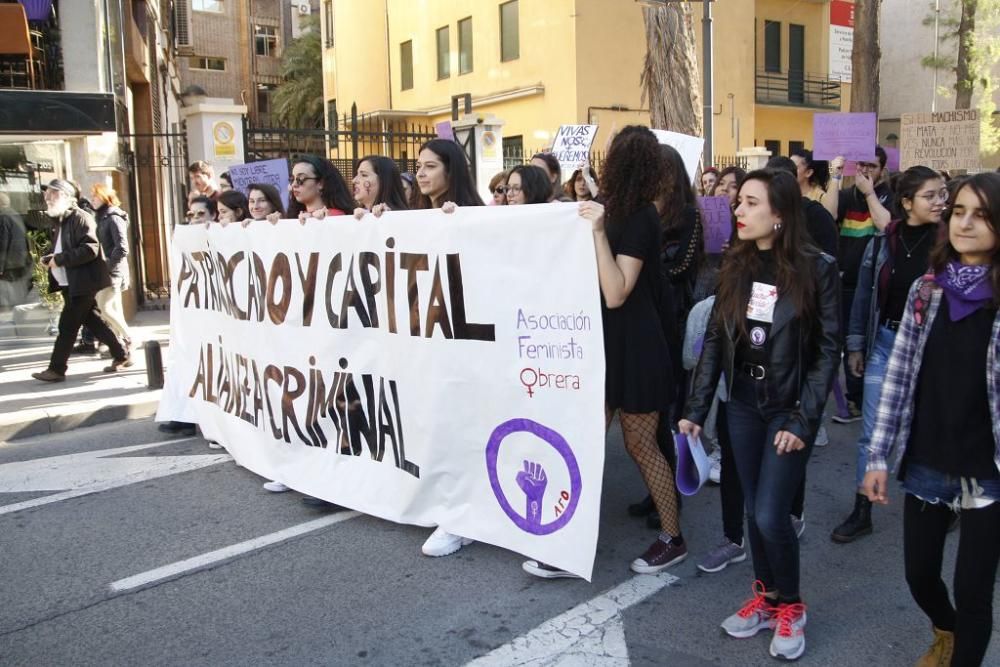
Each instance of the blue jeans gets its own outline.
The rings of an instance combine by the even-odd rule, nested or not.
[[[781,599],[796,599],[799,595],[799,543],[790,519],[794,499],[804,478],[811,445],[802,450],[778,455],[773,444],[776,434],[786,423],[790,411],[762,411],[759,407],[762,403],[764,387],[760,385],[758,401],[746,402],[746,392],[735,392],[726,407],[726,418],[736,467],[744,495],[748,521],[747,530],[756,578],[762,582],[767,590],[776,590]]]
[[[995,478],[985,480],[956,477],[927,466],[915,463],[907,463],[903,474],[902,485],[904,491],[929,504],[942,504],[956,510],[963,496],[963,478],[968,488],[973,485],[969,483],[974,481],[975,495],[1000,503],[1000,479]]]
[[[868,449],[873,431],[889,358],[893,347],[896,332],[884,326],[880,326],[877,331],[875,341],[869,354],[865,361],[863,403],[862,407],[863,427],[862,434],[857,443],[856,488],[861,489],[866,471]]]

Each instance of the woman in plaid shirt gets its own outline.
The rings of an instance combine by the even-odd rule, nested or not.
[[[911,290],[887,368],[869,451],[863,490],[872,502],[887,504],[887,457],[894,446],[898,449],[896,461],[904,492],[904,558],[906,577],[912,596],[933,623],[934,643],[917,665],[980,665],[988,647],[993,623],[992,600],[1000,553],[1000,313],[1000,173],[974,175],[959,186],[950,210],[944,214],[948,224],[931,255],[931,273],[917,280]],[[954,581],[954,607],[941,574],[944,543],[952,511],[963,513]]]

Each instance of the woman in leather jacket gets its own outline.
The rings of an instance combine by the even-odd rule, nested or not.
[[[680,432],[696,438],[706,418],[720,377],[724,374],[729,392],[727,419],[739,480],[744,491],[750,545],[755,571],[754,598],[721,624],[730,636],[749,637],[766,628],[775,628],[770,650],[771,656],[794,660],[804,653],[805,607],[799,595],[799,547],[789,514],[820,424],[823,408],[839,363],[841,350],[839,274],[835,260],[804,241],[805,229],[799,186],[788,172],[767,169],[750,172],[740,185],[736,214],[738,239],[726,255],[719,277],[719,289]]]

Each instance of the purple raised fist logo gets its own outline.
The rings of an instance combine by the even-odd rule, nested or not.
[[[548,535],[564,527],[571,519],[579,502],[582,489],[582,480],[576,458],[565,439],[557,432],[536,422],[526,419],[512,419],[498,426],[491,435],[486,448],[486,464],[492,490],[505,514],[523,531],[536,535]],[[543,524],[544,495],[548,485],[548,475],[540,463],[525,459],[515,478],[517,484],[525,496],[524,516],[516,511],[504,493],[499,479],[498,458],[501,444],[508,435],[521,432],[532,434],[554,449],[565,462],[570,483],[570,490],[561,492],[557,501],[553,506],[554,520]]]
[[[517,474],[516,479],[518,485],[525,494],[526,498],[526,516],[529,524],[535,527],[541,526],[541,505],[547,484],[547,475],[540,464],[525,460],[523,463],[524,469]]]

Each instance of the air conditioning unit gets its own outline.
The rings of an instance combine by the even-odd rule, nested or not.
[[[175,0],[173,7],[173,12],[175,47],[178,55],[193,55],[191,1],[189,0]]]
[[[311,8],[309,3],[302,3],[298,5],[298,11],[300,15],[309,15],[311,12]]]

